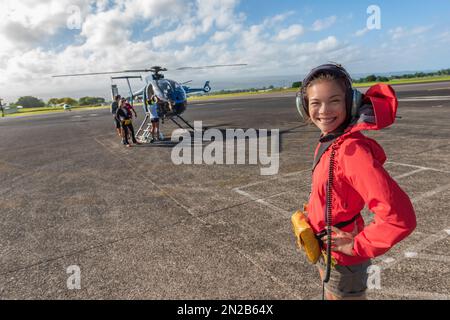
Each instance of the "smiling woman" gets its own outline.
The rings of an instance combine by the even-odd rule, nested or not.
[[[346,107],[346,100],[345,96],[346,92],[344,83],[331,75],[322,75],[311,81],[306,90],[306,95],[309,102],[309,106],[308,110],[312,122],[321,130],[324,135],[332,132],[345,122],[347,116]]]
[[[394,91],[390,86],[382,84],[375,85],[368,90],[363,98],[352,86],[350,76],[342,66],[333,64],[326,64],[314,68],[306,77],[297,100],[299,110],[304,118],[310,119],[322,132],[314,157],[311,191],[308,202],[305,206],[309,223],[315,234],[323,253],[318,267],[327,299],[364,299],[367,286],[367,274],[370,264],[370,259],[385,253],[412,232],[416,226],[416,218],[410,199],[382,167],[387,158],[380,145],[373,140],[364,136],[361,130],[378,130],[390,125],[394,122],[398,104]],[[360,212],[365,206],[376,215],[372,224],[366,226]],[[316,264],[317,259],[311,261]]]

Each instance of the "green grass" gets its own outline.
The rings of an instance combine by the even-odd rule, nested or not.
[[[44,110],[40,111],[22,112],[18,112],[10,114],[5,114],[5,117],[17,117],[29,115],[36,115],[53,113],[64,112],[64,110],[59,110],[59,109],[57,110]]]
[[[67,111],[62,107],[57,106],[59,107],[53,107],[31,108],[27,108],[19,109],[18,112],[10,114],[5,114],[6,117],[11,117],[35,115],[54,113],[63,112],[69,112],[71,111]],[[71,108],[71,110],[94,110],[105,109],[109,108],[109,106],[76,106]]]
[[[299,89],[273,89],[273,90],[261,92],[255,91],[250,92],[230,93],[213,94],[207,95],[189,97],[188,100],[190,101],[205,100],[214,99],[227,98],[238,97],[254,95],[261,95],[273,93],[278,92],[295,92]]]
[[[246,96],[257,95],[261,95],[280,92],[280,93],[297,92],[299,88],[289,88],[287,89],[275,89],[264,92],[256,92],[229,93],[211,94],[207,95],[190,97],[188,101],[194,101],[227,98],[233,98]],[[392,85],[401,84],[425,83],[445,81],[450,81],[450,76],[442,76],[436,77],[427,77],[404,79],[394,79],[388,82],[376,82],[358,83],[354,83],[354,87],[368,87],[378,83],[384,83]]]
[[[442,76],[438,77],[423,77],[419,78],[401,79],[394,79],[387,82],[381,82],[382,83],[391,84],[389,85],[403,84],[424,83],[436,82],[445,81],[450,81],[450,76]],[[369,82],[365,83],[355,83],[354,86],[357,87],[362,87],[371,86],[375,84],[380,82]]]

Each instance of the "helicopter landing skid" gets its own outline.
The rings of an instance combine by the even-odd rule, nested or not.
[[[179,115],[175,115],[177,116],[170,117],[169,119],[176,124],[179,128],[184,129],[186,129],[181,126],[183,125],[181,125],[173,118],[176,117],[180,119],[180,120],[190,128],[195,131],[194,127],[182,117]]]

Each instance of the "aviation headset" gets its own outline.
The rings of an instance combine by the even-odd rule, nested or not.
[[[357,109],[361,104],[363,97],[362,93],[352,87],[352,79],[348,73],[341,65],[329,63],[321,65],[311,70],[309,74],[305,78],[302,83],[299,92],[297,93],[296,102],[297,109],[303,120],[309,119],[308,102],[306,95],[306,91],[309,83],[319,75],[322,74],[328,74],[332,75],[337,79],[343,79],[346,87],[346,91],[345,96],[346,96],[347,124],[357,115]]]

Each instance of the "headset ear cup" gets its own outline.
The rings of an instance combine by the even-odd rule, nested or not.
[[[352,109],[351,111],[352,117],[356,117],[359,107],[362,105],[363,95],[361,92],[356,89],[352,89]]]
[[[303,100],[301,96],[299,94],[296,98],[296,104],[297,110],[304,121],[306,121],[309,117],[305,110]]]

